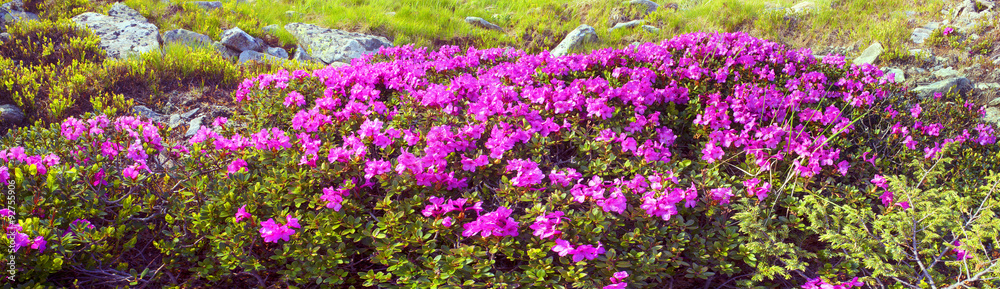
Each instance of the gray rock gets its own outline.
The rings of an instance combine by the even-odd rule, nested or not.
[[[501,27],[487,21],[482,18],[478,17],[470,17],[465,17],[465,21],[470,24],[477,27],[486,29],[491,30],[499,31],[503,31]]]
[[[943,79],[957,76],[960,74],[959,71],[955,70],[950,65],[949,67],[935,71],[932,73],[935,77]]]
[[[267,33],[273,34],[276,33],[279,28],[280,27],[276,24],[272,24],[264,27],[262,29]]]
[[[646,0],[632,0],[627,3],[634,6],[639,6],[645,9],[644,13],[647,14],[654,12],[658,9],[659,6],[660,5],[652,1]]]
[[[976,6],[976,1],[972,0],[959,1],[956,6],[950,11],[952,11],[951,24],[958,27],[958,32],[965,33],[969,33],[979,21],[983,17],[988,15],[990,11],[985,10],[979,11]]]
[[[987,107],[985,110],[985,115],[983,118],[984,122],[991,123],[1000,125],[1000,108],[994,107]]]
[[[181,124],[181,119],[180,115],[176,114],[173,114],[169,116],[168,126],[170,130],[175,128]]]
[[[1000,83],[992,82],[988,83],[977,83],[974,87],[978,90],[1000,90]]]
[[[643,29],[648,32],[651,33],[657,33],[661,30],[659,28],[649,25],[643,25],[642,28]]]
[[[910,40],[917,44],[922,44],[931,34],[934,30],[940,27],[940,22],[932,22],[916,29],[911,33]]]
[[[315,25],[302,23],[290,23],[285,25],[285,29],[295,36],[302,49],[297,49],[297,54],[301,52],[308,53],[311,58],[315,58],[327,64],[335,62],[348,62],[352,59],[359,58],[363,55],[377,52],[381,47],[392,47],[392,42],[383,37],[350,32],[320,27]],[[306,57],[298,55],[299,60]]]
[[[263,41],[248,34],[238,27],[235,27],[223,32],[220,36],[220,43],[229,48],[235,51],[242,52],[249,50],[260,52],[264,51]]]
[[[191,1],[193,2],[188,2],[198,6],[203,9],[208,10],[218,9],[222,7],[222,3],[218,1]]]
[[[217,42],[217,41],[212,44],[216,51],[218,51],[223,57],[223,58],[231,60],[236,59],[237,59],[240,53],[239,51],[235,51],[227,47],[220,42]]]
[[[922,98],[933,96],[934,93],[940,93],[945,94],[952,90],[956,91],[964,96],[975,87],[973,84],[967,77],[955,77],[939,81],[926,85],[918,86],[912,90],[915,93]]]
[[[199,116],[199,117],[192,119],[188,124],[188,129],[185,134],[185,138],[191,137],[194,136],[201,127],[204,117],[205,116]]]
[[[855,65],[869,64],[873,64],[877,58],[884,50],[882,46],[879,42],[875,41],[874,43],[869,46],[863,51],[861,55],[854,59],[852,63]]]
[[[187,45],[211,45],[213,42],[209,36],[191,31],[183,29],[177,29],[166,31],[163,35],[164,43],[180,42]]]
[[[146,118],[152,121],[157,121],[163,117],[163,115],[158,113],[143,105],[138,105],[133,107],[133,113]]]
[[[252,50],[248,50],[242,52],[239,56],[238,63],[244,63],[250,61],[262,62],[270,60],[273,61],[283,61],[288,59],[286,58],[281,58],[268,54],[257,52]]]
[[[292,57],[293,60],[302,61],[318,61],[318,60],[310,56],[308,52],[304,50],[304,49],[301,45],[297,45]]]
[[[10,104],[0,105],[0,123],[5,124],[19,124],[23,122],[26,116],[22,110],[18,107],[14,105]]]
[[[200,108],[196,108],[194,109],[193,109],[180,115],[180,117],[185,119],[189,119],[196,113],[200,110]]]
[[[609,31],[611,31],[619,29],[631,29],[639,26],[644,22],[641,20],[631,20],[633,21],[624,22],[615,24],[614,27],[610,28]]]
[[[585,43],[599,41],[598,37],[593,27],[585,24],[579,26],[568,34],[550,53],[553,56],[563,56],[570,52],[571,50],[578,49]]]
[[[350,66],[350,64],[342,62],[334,62],[330,64],[327,67],[337,68],[342,67]]]
[[[786,13],[793,14],[808,12],[816,9],[816,6],[814,2],[810,1],[803,1],[791,7],[786,10]]]
[[[281,59],[289,59],[289,54],[283,48],[279,47],[269,47],[266,49],[266,53],[272,56],[274,56]]]
[[[36,21],[41,19],[35,14],[27,12],[19,11],[10,11],[4,14],[3,13],[3,18],[2,22],[6,25],[13,25],[14,23],[26,21]]]
[[[144,22],[148,23],[148,20],[137,11],[120,2],[117,2],[110,8],[107,15],[110,17],[113,17],[121,19],[130,20],[137,22]]]
[[[0,33],[0,42],[8,41],[10,39],[11,35],[9,33],[3,32],[4,33]]]
[[[124,58],[159,49],[162,42],[158,28],[150,23],[137,12],[121,3],[116,3],[109,11],[109,15],[105,15],[89,12],[78,15],[71,19],[79,26],[91,29],[100,39],[100,46],[106,53],[108,58]]]
[[[890,78],[894,83],[903,83],[905,80],[905,74],[903,70],[898,68],[884,68],[886,69],[882,69],[886,72],[885,77],[889,77],[889,74],[893,74],[893,78]]]
[[[8,11],[15,12],[25,12],[25,10],[24,5],[22,0],[15,0],[0,4],[0,8],[1,8]]]

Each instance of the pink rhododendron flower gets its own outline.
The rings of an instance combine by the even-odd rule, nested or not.
[[[747,188],[748,193],[753,196],[755,196],[761,201],[767,197],[772,185],[768,182],[764,182],[763,185],[757,186],[762,182],[758,179],[754,178],[743,182],[743,183]]]
[[[95,186],[104,185],[108,185],[108,183],[105,179],[105,173],[103,168],[102,168],[92,177],[91,184],[91,185]],[[1,168],[0,168],[1,171],[3,169]],[[3,174],[1,173],[0,173],[1,176]],[[0,177],[1,180],[3,178],[1,177]]]
[[[227,175],[247,170],[247,163],[243,159],[237,158],[232,161],[227,167]]]
[[[890,191],[885,191],[880,197],[880,198],[882,202],[885,207],[889,207],[893,202],[894,198],[894,193]]]
[[[10,217],[14,215],[14,212],[6,208],[2,208],[4,209],[0,209],[0,217]]]
[[[942,34],[942,35],[947,36],[953,32],[955,30],[951,27],[947,27],[943,29]]]
[[[391,165],[388,161],[382,160],[369,160],[366,165],[365,172],[365,178],[368,179],[372,178],[372,177],[384,174],[391,170]]]
[[[505,207],[500,207],[495,211],[479,216],[476,221],[464,224],[463,236],[468,237],[479,234],[484,238],[495,236],[501,237],[506,236],[517,236],[518,222],[509,216],[513,211]]]
[[[211,125],[214,127],[221,127],[225,125],[228,121],[228,118],[224,117],[218,117],[214,119]]]
[[[557,230],[557,226],[561,223],[561,219],[564,214],[562,211],[556,211],[549,214],[535,217],[535,223],[529,227],[534,230],[533,235],[537,236],[542,239],[551,238],[556,238],[554,237],[562,232]]]
[[[238,209],[237,213],[235,214],[235,218],[236,222],[240,222],[244,219],[250,219],[253,217],[245,210],[246,206],[247,205],[243,205],[242,207]]]
[[[848,289],[854,287],[859,287],[864,286],[864,283],[859,281],[857,277],[856,277],[851,281],[838,285],[834,285],[827,283],[822,279],[817,277],[818,278],[809,279],[806,283],[801,286],[801,288],[806,289]]]
[[[349,195],[349,190],[343,189],[335,189],[332,187],[328,187],[323,189],[323,194],[320,199],[327,202],[326,207],[331,208],[338,212],[342,207],[343,202],[345,197]]]
[[[961,260],[970,259],[972,258],[971,254],[970,256],[967,251],[960,248],[963,244],[959,241],[961,240],[956,240],[951,244],[957,247],[951,250],[957,254],[957,260]]]
[[[290,214],[289,213],[286,217],[287,222],[287,226],[291,228],[301,228],[299,222],[298,224],[298,219],[294,217]]]
[[[0,184],[6,184],[9,179],[10,179],[10,175],[7,167],[5,166],[0,166]]]
[[[722,149],[715,145],[715,143],[710,141],[702,151],[703,156],[701,158],[709,163],[713,163],[716,161],[721,159],[724,153]]]
[[[265,242],[272,242],[276,243],[279,239],[288,242],[290,236],[296,232],[287,225],[280,225],[275,222],[273,218],[270,219],[261,223],[262,229],[261,227],[259,231],[261,235]],[[297,226],[297,222],[295,225]]]
[[[517,172],[516,176],[510,180],[513,186],[521,187],[525,187],[537,184],[539,184],[544,177],[544,173],[538,168],[538,164],[534,161],[522,159],[509,160],[505,172],[509,172],[513,171]]]
[[[919,118],[920,115],[922,111],[922,109],[919,103],[910,109],[911,115],[914,118]]]
[[[558,239],[554,242],[557,244],[552,247],[552,250],[558,254],[560,256],[565,256],[569,254],[574,251],[574,249],[572,245],[567,241],[562,239]]]
[[[710,190],[710,195],[714,201],[718,201],[722,204],[728,204],[731,196],[733,196],[731,188],[718,188]]]
[[[591,245],[582,245],[571,251],[570,254],[573,254],[573,262],[579,262],[584,259],[591,260],[595,259],[598,255],[602,254],[606,251],[599,242],[598,247],[594,247]]]
[[[450,227],[453,223],[452,223],[453,221],[451,217],[445,217],[442,221],[442,225],[446,227]]]
[[[288,93],[288,94],[285,98],[283,104],[285,107],[289,107],[293,105],[300,107],[305,104],[305,99],[302,94],[296,91],[292,91]]]
[[[47,241],[41,236],[36,236],[32,241],[30,245],[30,248],[34,250],[39,250],[39,253],[43,252],[46,248]]]
[[[73,117],[70,117],[61,123],[61,133],[67,140],[73,141],[79,138],[87,129],[87,127],[85,123]]]

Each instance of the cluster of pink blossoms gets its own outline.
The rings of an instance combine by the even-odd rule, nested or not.
[[[603,254],[605,250],[599,241],[597,247],[587,244],[574,247],[572,244],[565,240],[560,238],[555,241],[556,245],[552,246],[552,251],[556,252],[560,256],[573,255],[573,262],[579,262],[584,259],[591,260],[595,259],[598,255]]]
[[[492,236],[502,237],[507,236],[513,237],[518,235],[518,227],[519,223],[509,216],[513,211],[505,207],[501,206],[496,211],[481,215],[474,221],[463,225],[464,230],[462,236],[469,237],[479,234],[484,238]]]
[[[270,242],[277,243],[278,240],[290,241],[290,236],[296,232],[291,228],[300,228],[300,225],[297,219],[290,214],[286,216],[287,223],[283,225],[276,223],[272,217],[266,221],[260,223],[261,227],[258,231],[265,242]],[[247,205],[244,205],[238,209],[235,218],[236,222],[240,222],[244,219],[252,219],[252,215],[245,211]]]
[[[800,287],[806,289],[848,289],[854,287],[859,287],[864,286],[864,282],[859,282],[857,276],[850,281],[837,285],[833,285],[828,283],[820,278],[814,278],[809,280]]]
[[[466,206],[468,200],[464,198],[460,198],[452,200],[445,200],[447,199],[432,196],[428,200],[429,204],[422,210],[422,215],[426,217],[437,217],[454,211],[463,212],[466,210],[473,210],[479,213],[482,211],[482,202],[477,202],[470,206]],[[443,218],[443,225],[446,227],[451,227],[453,220],[450,216]]]
[[[12,242],[12,252],[17,252],[20,248],[27,247],[33,250],[39,250],[39,254],[45,250],[47,242],[42,236],[37,236],[34,238],[30,238],[30,236],[22,232],[22,227],[18,224],[10,224],[5,229],[5,233]],[[14,212],[5,208],[0,210],[0,217],[5,218],[13,218]]]
[[[605,286],[601,289],[623,289],[627,288],[627,283],[623,281],[630,275],[625,271],[620,271],[615,273],[609,280],[613,283]]]

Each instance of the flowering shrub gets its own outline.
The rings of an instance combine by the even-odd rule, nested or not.
[[[980,178],[996,166],[994,127],[975,123],[981,111],[953,95],[921,100],[909,98],[872,65],[846,67],[843,57],[829,56],[819,63],[808,50],[793,50],[743,34],[692,34],[621,50],[608,49],[562,57],[500,49],[458,51],[452,46],[433,52],[409,47],[391,48],[354,61],[352,66],[261,75],[243,82],[234,96],[243,106],[233,120],[218,119],[186,140],[175,140],[168,128],[129,117],[68,119],[62,125],[21,131],[6,143],[0,177],[14,179],[20,201],[42,188],[49,193],[18,204],[20,232],[47,240],[48,250],[24,253],[35,265],[53,259],[65,260],[27,278],[44,278],[51,273],[112,272],[128,283],[176,283],[178,277],[234,286],[340,284],[388,287],[441,286],[596,288],[651,287],[669,282],[681,287],[706,286],[852,287],[867,282],[951,282],[957,277],[973,284],[997,273],[998,259],[989,255],[997,246],[996,196],[983,191],[997,180]],[[140,274],[124,272],[144,265],[114,261],[108,249],[134,257],[157,256],[164,264]],[[44,238],[69,226],[92,235]],[[963,264],[926,253],[961,250]],[[101,226],[85,231],[67,221],[80,218]],[[81,257],[85,252],[105,257],[100,263]],[[927,228],[934,230],[901,235],[899,230]],[[974,201],[984,204],[976,211],[963,210]],[[912,264],[938,262],[918,272]],[[935,207],[943,199],[958,207]]]

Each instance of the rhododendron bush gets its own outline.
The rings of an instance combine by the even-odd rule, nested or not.
[[[386,287],[497,287],[615,288],[768,286],[814,288],[986,284],[998,276],[998,222],[995,129],[979,122],[980,108],[952,93],[919,100],[895,85],[875,65],[847,66],[842,56],[828,56],[819,61],[807,50],[793,50],[743,34],[695,33],[664,41],[561,57],[505,49],[428,51],[411,47],[390,48],[354,61],[351,66],[261,75],[244,81],[234,95],[241,111],[230,119],[218,118],[186,140],[165,126],[130,117],[88,116],[68,119],[58,126],[23,129],[4,142],[0,180],[14,182],[16,223],[6,228],[16,258],[34,270],[17,278],[67,284],[74,280],[153,284],[203,283],[245,286],[341,284]]]

